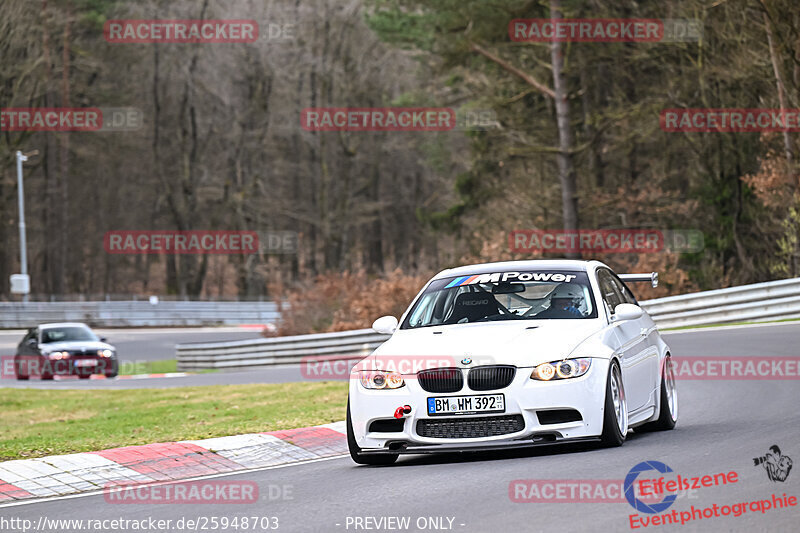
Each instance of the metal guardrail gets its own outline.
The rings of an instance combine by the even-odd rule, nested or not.
[[[800,317],[800,277],[784,280],[774,281],[656,299],[641,302],[642,307],[647,310],[660,329],[686,326],[694,326],[746,321],[760,321]]]
[[[26,328],[47,322],[83,322],[95,327],[192,326],[253,324],[263,324],[277,321],[280,316],[275,302],[210,302],[188,301],[160,301],[156,304],[152,304],[148,301],[95,301],[91,302],[0,302],[0,328]]]
[[[800,318],[800,278],[789,279],[649,300],[640,302],[641,306],[649,313],[660,329],[684,326],[693,326],[744,321],[759,321],[783,318]],[[375,333],[371,328],[353,331],[238,341],[194,344],[182,344],[177,346],[178,370],[189,370],[299,363],[302,357],[342,355],[341,359],[353,359],[366,356],[390,336]]]
[[[303,357],[316,356],[336,356],[335,359],[359,359],[368,355],[388,338],[388,335],[375,333],[371,328],[342,332],[244,340],[240,341],[180,344],[176,347],[179,371],[215,368],[226,368],[299,363]]]

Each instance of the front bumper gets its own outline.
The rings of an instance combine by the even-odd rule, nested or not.
[[[597,440],[602,431],[608,360],[596,358],[586,374],[578,378],[545,382],[530,379],[531,368],[518,368],[514,378],[510,385],[502,389],[486,391],[473,391],[465,384],[462,390],[450,394],[432,393],[424,391],[414,376],[405,376],[405,386],[394,390],[367,390],[355,378],[350,381],[350,411],[355,439],[362,453],[429,453],[453,451],[474,451],[549,444],[565,441]],[[480,413],[472,415],[446,415],[428,416],[426,399],[481,394],[505,394],[505,413]],[[517,421],[513,431],[490,436],[464,437],[431,437],[420,434],[420,421],[451,422],[454,426],[494,424],[500,417]],[[378,426],[388,427],[397,408],[407,405],[413,409],[390,431],[373,431]],[[547,415],[561,412],[577,412],[579,420],[563,421]],[[497,424],[505,424],[506,420],[499,420]]]
[[[41,361],[42,367],[39,372],[34,373],[64,376],[84,376],[96,374],[112,375],[116,375],[118,371],[118,363],[115,357],[107,358],[99,356],[80,356],[78,357],[71,357],[66,359]]]

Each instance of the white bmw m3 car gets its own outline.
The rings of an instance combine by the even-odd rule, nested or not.
[[[670,352],[651,319],[638,304],[626,282],[657,282],[657,273],[617,275],[600,261],[534,260],[471,265],[443,271],[428,282],[399,320],[392,316],[376,319],[373,328],[392,337],[352,369],[347,414],[347,438],[351,455],[356,464],[392,464],[400,454],[471,451],[588,440],[616,447],[623,443],[629,430],[671,430],[678,417],[678,400]]]

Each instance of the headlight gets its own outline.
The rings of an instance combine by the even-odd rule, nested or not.
[[[591,358],[581,358],[579,359],[569,359],[540,364],[535,367],[531,375],[532,379],[547,381],[554,379],[567,379],[582,376],[587,372],[591,363]]]
[[[57,352],[52,352],[48,355],[50,359],[58,360],[65,359],[69,357],[69,353],[65,351],[66,352],[61,352],[55,351]]]
[[[97,355],[108,358],[113,356],[113,351],[109,349],[105,349],[103,350],[99,350],[97,351]]]
[[[367,389],[395,389],[403,387],[405,383],[401,375],[393,372],[375,371],[368,371],[366,372],[361,372],[360,381],[363,387]]]

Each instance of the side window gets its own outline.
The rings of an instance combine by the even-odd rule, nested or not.
[[[35,328],[31,328],[26,335],[22,341],[23,344],[27,344],[30,340],[31,339],[36,339],[38,340],[37,334],[37,330]]]
[[[612,274],[608,270],[602,269],[597,271],[597,277],[603,300],[607,305],[610,312],[613,313],[616,308],[616,306],[625,301],[623,297],[618,290],[614,282]]]
[[[621,295],[623,299],[622,302],[625,303],[630,303],[638,306],[638,303],[630,290],[616,275],[612,275],[611,279],[618,291]]]

